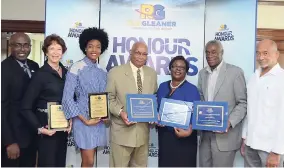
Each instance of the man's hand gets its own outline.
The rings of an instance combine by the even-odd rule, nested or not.
[[[240,152],[243,157],[245,156],[245,139],[242,139],[242,143],[241,147]]]
[[[279,167],[280,165],[280,155],[275,153],[271,152],[268,156],[266,164],[266,167]]]
[[[123,111],[121,111],[120,116],[126,125],[129,125],[127,126],[137,123],[135,122],[130,122],[128,119],[127,113]]]
[[[20,149],[17,143],[12,143],[14,144],[9,145],[6,147],[7,153],[9,159],[17,159],[20,155]]]
[[[156,122],[157,126],[162,127],[166,127],[163,125],[159,124],[160,118],[160,114],[158,114],[158,120],[157,124]]]
[[[228,121],[227,127],[225,132],[218,131],[214,131],[215,133],[224,134],[222,133],[227,133],[229,130],[231,126],[231,123]]]
[[[181,138],[190,136],[192,132],[192,125],[190,125],[190,127],[186,130],[178,128],[174,128],[175,132],[175,133],[177,136],[177,137]]]

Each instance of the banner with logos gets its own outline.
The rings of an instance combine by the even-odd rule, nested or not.
[[[208,0],[206,2],[206,11],[205,34],[205,43],[211,40],[215,39],[221,41],[223,46],[224,52],[223,58],[225,62],[238,66],[244,70],[246,81],[254,71],[255,57],[256,31],[256,23],[257,17],[256,13],[257,9],[257,0]],[[244,163],[243,158],[238,151],[235,158],[234,165],[238,167],[243,167]],[[204,66],[208,66],[205,58],[204,60]]]
[[[46,0],[46,36],[55,33],[61,36],[65,41],[68,49],[63,58],[62,63],[68,67],[73,63],[84,57],[79,47],[78,38],[83,29],[88,27],[99,26],[108,32],[110,41],[109,49],[101,56],[99,62],[102,68],[108,72],[112,67],[126,63],[129,58],[129,51],[135,41],[143,41],[148,45],[149,51],[147,64],[158,72],[158,84],[170,79],[168,65],[172,57],[179,55],[183,55],[189,63],[190,67],[187,78],[190,82],[196,85],[199,71],[207,65],[204,55],[204,46],[206,42],[213,39],[220,40],[224,47],[224,60],[229,63],[239,66],[243,69],[247,78],[254,70],[255,36],[256,30],[256,0],[205,0],[186,0],[153,0],[149,1],[143,0],[103,0],[100,5],[100,0],[63,0],[59,1],[51,0]],[[81,163],[81,157],[79,152],[75,150],[73,136],[68,138],[68,145],[66,162],[66,166],[79,167]],[[152,129],[150,135],[149,155],[148,164],[149,167],[157,167],[158,151],[158,142],[156,130]],[[98,167],[108,167],[109,163],[109,152],[110,148],[109,145],[98,149],[96,159]],[[241,157],[237,154],[235,162],[235,166],[243,166]]]
[[[206,11],[205,34],[205,43],[210,40],[215,39],[221,41],[224,49],[224,60],[228,63],[230,63],[240,67],[244,70],[246,79],[254,72],[255,56],[256,33],[257,7],[257,1],[255,0],[206,0]],[[206,58],[203,66],[207,66]]]
[[[79,36],[84,29],[90,27],[99,27],[99,20],[100,0],[59,0],[61,1],[53,0],[46,0],[46,17],[45,36],[55,33],[63,38],[67,46],[67,50],[63,57],[62,62],[65,66],[69,67],[71,65],[75,62],[83,58],[85,56],[82,52],[79,47]]]
[[[170,79],[168,65],[171,59],[178,55],[182,55],[186,58],[190,65],[187,79],[196,85],[198,72],[203,66],[204,25],[205,0],[191,1],[147,1],[143,0],[129,1],[119,1],[105,0],[101,2],[101,21],[100,26],[108,32],[110,41],[109,49],[100,58],[100,65],[108,72],[112,67],[127,63],[129,56],[129,52],[133,44],[138,41],[142,41],[146,43],[148,47],[148,56],[147,65],[155,69],[158,74],[158,84]],[[158,167],[158,140],[156,131],[153,128],[150,133],[149,153],[148,162],[149,167]],[[97,156],[97,167],[108,166],[109,151],[108,153],[109,146],[98,151]]]
[[[110,40],[109,50],[100,57],[100,65],[108,71],[113,67],[118,65],[125,64],[129,58],[129,51],[134,43],[134,42],[141,41],[145,42],[148,46],[148,58],[147,65],[155,69],[158,74],[159,83],[170,79],[168,65],[172,57],[179,55],[183,55],[188,61],[190,65],[188,76],[188,80],[194,83],[197,83],[197,73],[203,66],[204,25],[205,0],[187,1],[147,1],[141,0],[125,1],[121,0],[117,1],[107,0],[103,0],[101,6],[101,28],[104,28],[108,32]]]
[[[66,53],[65,53],[61,62],[67,67],[71,66],[75,62],[83,58],[84,56],[79,47],[79,36],[84,29],[88,27],[99,27],[99,18],[100,0],[59,0],[46,0],[46,17],[45,36],[56,34],[62,37],[66,43],[67,49]],[[79,151],[75,149],[75,144],[74,140],[72,136],[68,137],[67,148],[66,167],[81,167],[81,156]]]

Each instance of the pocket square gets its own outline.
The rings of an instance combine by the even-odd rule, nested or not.
[[[31,72],[36,72],[33,70],[31,70]]]

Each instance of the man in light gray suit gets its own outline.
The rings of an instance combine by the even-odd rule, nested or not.
[[[226,132],[217,132],[201,131],[201,142],[199,150],[199,163],[201,167],[233,167],[236,151],[241,148],[242,122],[246,114],[247,99],[246,92],[246,85],[243,70],[236,66],[224,62],[223,57],[223,53],[224,53],[222,45],[219,41],[213,40],[206,43],[205,49],[208,66],[202,69],[199,73],[198,86],[202,100],[207,101],[224,101],[228,102],[229,117],[228,122],[228,126]]]

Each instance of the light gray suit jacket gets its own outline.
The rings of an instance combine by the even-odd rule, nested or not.
[[[224,101],[228,102],[229,118],[232,128],[229,129],[228,133],[220,134],[216,134],[216,139],[218,147],[220,151],[230,151],[239,149],[241,145],[242,139],[241,141],[242,133],[242,121],[246,115],[247,109],[246,110],[247,105],[247,101],[246,84],[243,71],[242,69],[238,67],[224,62],[221,66],[220,69],[215,88],[213,101]],[[198,87],[200,94],[201,100],[208,101],[208,92],[207,90],[208,86],[208,82],[209,72],[204,67],[199,73],[198,83]],[[202,131],[201,133],[201,139],[202,137]]]

